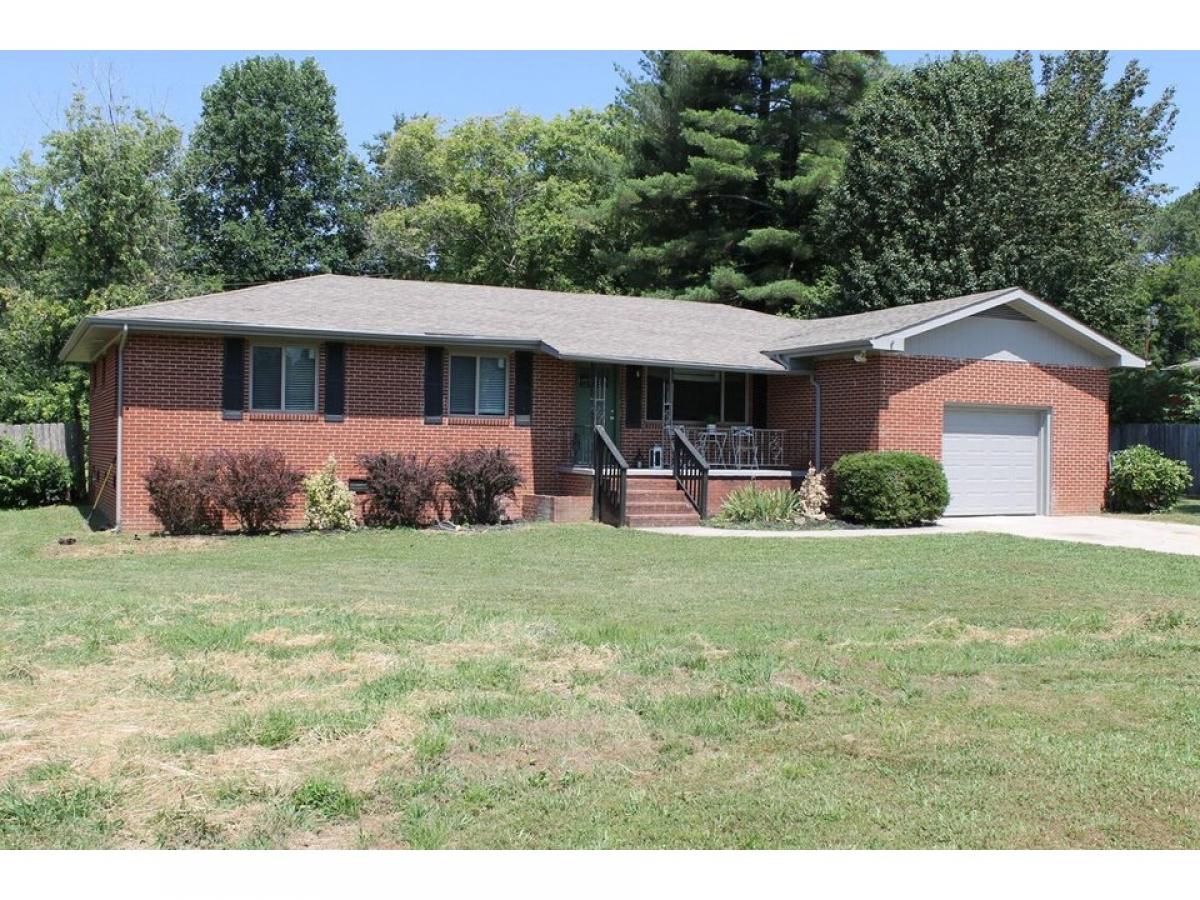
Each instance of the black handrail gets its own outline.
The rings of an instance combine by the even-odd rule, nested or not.
[[[688,439],[682,427],[676,426],[672,433],[672,470],[677,487],[682,491],[703,520],[707,518],[707,496],[709,469],[709,464]]]
[[[593,498],[593,519],[620,527],[626,524],[627,475],[629,466],[621,453],[602,426],[598,425],[594,428],[593,463],[594,475]]]

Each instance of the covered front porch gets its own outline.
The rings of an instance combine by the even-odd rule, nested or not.
[[[770,488],[789,487],[799,480],[810,465],[819,464],[819,430],[805,403],[805,375],[581,363],[574,365],[574,425],[562,426],[554,438],[558,490],[554,496],[531,499],[530,517],[569,521],[592,519],[617,524],[650,525],[689,524],[716,513],[728,492],[751,483]]]
[[[559,465],[575,468],[593,466],[595,426],[602,426],[631,469],[673,469],[678,431],[711,469],[753,470],[766,469],[806,469],[819,455],[819,439],[812,418],[804,415],[798,395],[806,380],[804,375],[670,367],[653,367],[576,363],[574,367],[574,424],[563,431]]]

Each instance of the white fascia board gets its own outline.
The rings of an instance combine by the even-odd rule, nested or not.
[[[1014,289],[927,321],[872,339],[872,349],[904,352],[906,338],[933,330],[999,306],[1010,304],[1040,323],[1073,339],[1077,342],[1115,357],[1115,367],[1128,368],[1145,368],[1147,364],[1145,360],[1117,344],[1065,313],[1023,290]]]

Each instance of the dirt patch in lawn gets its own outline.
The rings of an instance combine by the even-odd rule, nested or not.
[[[318,633],[316,634],[294,633],[282,627],[275,627],[247,636],[246,641],[254,644],[294,648],[312,647],[331,640],[328,635]]]
[[[38,555],[52,559],[88,559],[137,555],[151,555],[175,553],[187,553],[209,551],[229,544],[227,539],[209,536],[188,536],[184,537],[153,537],[142,539],[115,538],[111,540],[79,540],[74,543],[63,544],[56,542],[43,547]]]

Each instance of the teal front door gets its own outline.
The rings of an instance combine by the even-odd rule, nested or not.
[[[577,454],[576,461],[581,464],[590,464],[593,429],[595,425],[602,425],[612,440],[619,445],[619,420],[617,407],[618,387],[618,370],[616,366],[595,364],[576,364],[576,388],[575,397]]]

